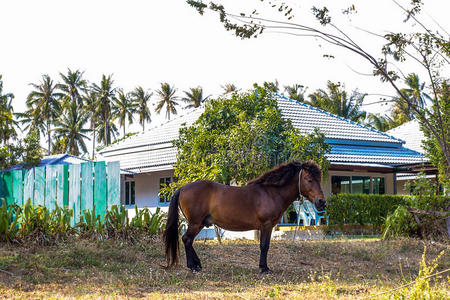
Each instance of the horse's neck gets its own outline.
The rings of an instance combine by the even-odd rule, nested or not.
[[[298,176],[294,176],[294,177],[288,184],[281,188],[280,189],[279,193],[282,197],[283,205],[285,209],[299,196],[298,185]]]

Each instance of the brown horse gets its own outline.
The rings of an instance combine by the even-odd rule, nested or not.
[[[185,248],[187,263],[187,267],[193,271],[200,271],[202,267],[199,259],[193,247],[193,242],[197,234],[205,227],[215,224],[223,229],[235,231],[260,230],[260,261],[259,266],[261,273],[265,274],[270,271],[267,265],[267,254],[269,247],[272,230],[275,225],[279,223],[282,215],[288,207],[300,194],[312,200],[318,210],[324,210],[326,203],[321,187],[321,170],[315,162],[309,161],[303,163],[294,161],[276,167],[241,187],[225,185],[209,181],[199,181],[187,184],[176,191],[171,199],[166,227],[164,234],[165,248],[167,267],[171,267],[178,262],[179,246],[178,231],[179,227],[178,222],[179,216],[178,207],[180,207],[188,223],[188,228],[182,238]]]

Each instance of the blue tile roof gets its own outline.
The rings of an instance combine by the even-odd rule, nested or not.
[[[382,142],[392,144],[392,146],[400,147],[405,142],[401,140],[385,133],[374,129],[322,110],[313,106],[290,99],[280,95],[276,94],[278,101],[278,105],[281,110],[284,117],[291,119],[293,126],[305,133],[309,133],[313,132],[314,128],[317,128],[323,133],[327,139],[332,139],[360,141]]]

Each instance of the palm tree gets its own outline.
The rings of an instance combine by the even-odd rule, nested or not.
[[[95,82],[92,86],[92,90],[95,95],[96,100],[94,106],[95,114],[97,114],[99,119],[98,130],[99,128],[99,134],[97,140],[99,142],[103,142],[107,147],[111,142],[112,136],[115,137],[117,132],[117,129],[114,124],[112,120],[111,112],[113,101],[115,97],[116,92],[116,88],[113,87],[114,82],[112,79],[112,75],[107,76],[102,74],[102,79],[99,86]]]
[[[373,114],[369,113],[366,124],[380,131],[385,132],[395,127],[396,127],[396,125],[394,121],[388,116],[382,116],[378,114]]]
[[[224,91],[223,95],[229,94],[230,93],[234,93],[232,92],[237,91],[237,87],[233,84],[232,83],[228,83],[226,84],[221,86]]]
[[[136,105],[132,100],[129,94],[124,93],[123,90],[119,90],[117,98],[113,98],[113,102],[112,111],[114,116],[113,120],[119,119],[119,124],[123,129],[123,134],[125,137],[126,131],[126,120],[128,120],[128,123],[131,124],[133,123],[133,115],[136,110]]]
[[[68,106],[66,113],[56,120],[54,124],[55,128],[53,129],[55,136],[57,140],[66,139],[66,143],[65,144],[67,153],[77,156],[80,155],[80,148],[83,154],[87,152],[87,147],[84,139],[90,139],[86,134],[91,130],[84,127],[89,120],[89,116],[82,108],[82,107],[75,102],[71,102]]]
[[[328,80],[327,87],[327,91],[320,89],[308,96],[310,97],[309,104],[334,114],[351,120],[355,122],[361,122],[365,119],[366,115],[365,111],[360,110],[361,106],[366,94],[362,94],[354,90],[349,98],[346,91],[342,88],[340,83],[336,84]]]
[[[176,92],[176,89],[168,84],[169,83],[161,83],[161,87],[160,90],[157,90],[157,94],[159,95],[160,99],[155,109],[156,113],[160,114],[161,111],[164,106],[166,106],[166,116],[169,121],[170,119],[170,114],[177,114],[176,108],[174,107],[178,105],[177,101],[177,97],[174,96]]]
[[[405,82],[408,87],[401,90],[401,91],[404,96],[405,94],[411,104],[419,108],[424,108],[426,104],[426,101],[431,99],[429,95],[424,92],[425,88],[425,82],[421,83],[419,78],[417,74],[411,73],[406,77]],[[392,108],[392,114],[393,118],[397,125],[400,125],[406,122],[413,120],[415,114],[411,105],[410,105],[400,97],[396,101]]]
[[[210,96],[210,95],[204,98],[203,97],[203,89],[199,86],[195,88],[190,88],[190,91],[184,91],[185,95],[187,96],[181,99],[189,104],[185,107],[188,108],[196,108],[198,107],[207,100]]]
[[[3,142],[5,145],[10,139],[14,139],[17,137],[17,133],[16,128],[19,128],[18,123],[14,118],[14,110],[12,105],[12,101],[15,96],[11,93],[3,94],[3,86],[2,75],[0,75],[0,142]]]
[[[98,103],[96,95],[93,91],[89,91],[86,96],[84,102],[83,109],[87,114],[90,120],[90,131],[91,129],[93,135],[92,144],[92,159],[95,159],[95,150],[96,134],[98,123],[98,114],[96,111],[96,107]]]
[[[142,131],[145,131],[145,123],[151,121],[151,114],[148,105],[153,94],[146,91],[141,87],[140,86],[135,88],[135,90],[130,93],[132,98],[132,100],[136,108],[135,107],[135,111],[139,116],[139,123],[142,127]]]
[[[304,102],[305,100],[304,94],[306,93],[307,88],[306,88],[302,85],[298,84],[294,84],[291,86],[284,86],[285,92],[287,93],[287,97],[293,100],[298,100],[296,101]]]
[[[51,125],[61,112],[61,106],[59,101],[63,96],[63,94],[56,92],[57,86],[48,75],[42,75],[42,81],[38,84],[31,83],[30,85],[35,89],[28,94],[26,102],[28,108],[29,118],[24,121],[26,123],[31,120],[31,127],[40,129],[47,137],[48,141],[48,154],[51,154],[51,136],[50,138]]]
[[[68,69],[67,75],[60,73],[63,83],[57,85],[60,90],[61,90],[64,95],[64,99],[65,103],[74,102],[81,106],[83,102],[83,95],[87,90],[87,81],[83,77],[84,72],[77,70],[74,72]]]

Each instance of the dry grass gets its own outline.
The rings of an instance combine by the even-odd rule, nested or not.
[[[425,244],[421,241],[409,239],[391,241],[365,240],[311,241],[306,242],[272,241],[268,262],[274,274],[262,277],[258,272],[259,245],[252,241],[225,241],[222,246],[212,241],[196,241],[195,246],[204,267],[203,272],[194,274],[186,269],[183,256],[180,266],[168,271],[159,266],[164,263],[161,242],[157,239],[145,239],[135,244],[107,241],[100,242],[77,240],[51,247],[0,245],[0,269],[8,272],[0,272],[0,296],[15,298],[117,298],[210,299],[251,299],[274,298],[297,299],[325,299],[329,298],[350,299],[368,296],[399,285],[413,279],[417,275],[421,258]],[[427,243],[427,255],[430,259],[436,257],[440,251],[446,250],[439,264],[439,270],[448,269],[450,265],[449,244]],[[450,293],[445,279],[435,284]]]

